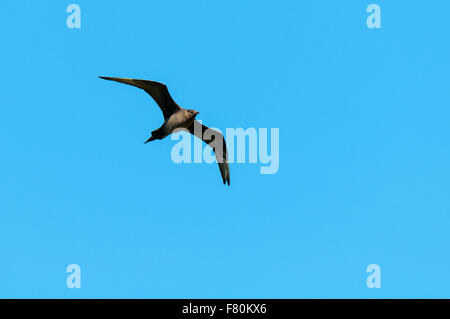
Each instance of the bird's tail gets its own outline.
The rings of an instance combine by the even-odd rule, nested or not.
[[[154,140],[158,139],[162,139],[164,136],[164,131],[163,126],[151,132],[151,137],[143,144],[145,144]]]
[[[152,141],[156,139],[154,136],[152,136],[143,144],[145,144]]]

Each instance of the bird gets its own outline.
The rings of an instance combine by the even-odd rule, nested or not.
[[[190,133],[203,141],[213,149],[220,171],[223,183],[230,185],[230,172],[228,160],[228,154],[224,137],[219,131],[211,129],[196,120],[196,116],[201,112],[191,109],[186,109],[179,106],[173,99],[170,94],[166,85],[159,82],[147,80],[112,77],[98,76],[102,79],[126,84],[134,86],[143,90],[150,95],[162,111],[164,119],[164,123],[157,129],[151,132],[151,136],[146,140],[144,144],[156,140],[160,140],[180,129],[185,129]],[[216,144],[221,147],[214,147]],[[216,138],[221,140],[216,142]]]

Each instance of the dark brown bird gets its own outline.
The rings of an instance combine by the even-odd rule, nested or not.
[[[153,98],[160,108],[164,117],[164,122],[160,128],[151,132],[151,137],[145,143],[158,139],[162,139],[171,134],[178,129],[185,129],[208,144],[214,150],[224,184],[230,184],[230,174],[227,149],[223,135],[219,132],[211,129],[203,125],[195,119],[199,112],[195,110],[182,108],[172,99],[166,86],[161,83],[147,80],[107,77],[100,76],[102,79],[114,81],[134,86],[144,90]],[[216,141],[216,138],[221,140]]]

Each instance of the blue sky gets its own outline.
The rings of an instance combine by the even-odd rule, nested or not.
[[[68,29],[66,23],[68,1],[15,1],[1,1],[2,71],[0,217],[0,297],[49,298],[412,298],[450,297],[450,231],[450,89],[448,1],[234,1],[75,1],[81,7],[81,29]],[[260,175],[259,164],[231,164],[231,187],[223,187],[216,164],[174,164],[169,153],[176,142],[169,139],[142,144],[163,121],[157,105],[141,90],[98,79],[98,75],[143,78],[166,83],[174,99],[182,106],[198,109],[204,124],[221,128],[280,128],[280,168],[276,175]],[[81,266],[81,289],[66,288],[66,266],[73,263]],[[368,29],[366,6],[376,2],[381,8],[382,29]],[[381,289],[368,289],[366,284],[367,264],[381,265]]]

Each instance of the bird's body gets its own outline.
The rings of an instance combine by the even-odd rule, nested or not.
[[[168,135],[172,133],[177,129],[181,128],[185,128],[186,129],[193,124],[195,117],[198,113],[198,112],[192,114],[185,111],[188,111],[184,109],[180,109],[180,110],[173,114],[163,123],[164,131]]]
[[[176,129],[188,129],[193,123],[195,117],[198,113],[191,114],[186,112],[186,109],[181,108],[171,115],[165,121],[161,127],[156,130],[152,132],[152,136],[146,142],[146,143],[153,140],[158,139],[162,139],[173,133]]]
[[[145,80],[105,77],[99,77],[101,78],[135,86],[144,90],[152,97],[159,106],[164,116],[164,122],[160,128],[151,132],[151,137],[145,143],[155,140],[164,138],[171,134],[176,130],[181,129],[185,129],[192,134],[206,142],[209,146],[213,147],[222,177],[224,183],[230,184],[230,176],[227,151],[223,135],[219,132],[208,128],[197,121],[195,119],[199,112],[191,109],[184,109],[174,102],[169,93],[167,88],[164,84],[157,82]],[[217,149],[217,142],[221,146]],[[208,130],[208,134],[203,133]],[[202,129],[194,129],[198,127]],[[215,141],[217,137],[219,140]]]

